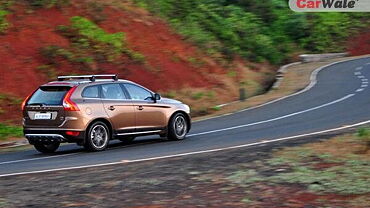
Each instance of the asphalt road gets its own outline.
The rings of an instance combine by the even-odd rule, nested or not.
[[[100,165],[110,163],[118,163],[124,165],[125,162],[184,154],[192,154],[198,151],[204,151],[268,141],[337,128],[370,120],[370,92],[369,88],[370,72],[370,57],[339,63],[324,68],[316,75],[317,83],[308,90],[304,92],[258,108],[243,111],[229,115],[193,123],[193,127],[186,140],[173,142],[162,140],[157,137],[149,137],[139,138],[129,145],[123,145],[118,142],[112,142],[109,149],[103,152],[90,153],[75,145],[63,145],[55,155],[43,155],[34,150],[30,150],[0,154],[0,176],[29,172],[79,167],[83,166]]]

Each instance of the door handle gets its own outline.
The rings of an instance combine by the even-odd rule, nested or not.
[[[138,106],[138,110],[140,110],[140,111],[144,109],[143,106]]]
[[[110,106],[108,109],[108,110],[113,111],[115,110],[115,107],[114,106]]]

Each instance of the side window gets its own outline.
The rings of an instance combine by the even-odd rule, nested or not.
[[[136,85],[130,84],[124,84],[124,86],[127,90],[130,95],[132,100],[148,100],[152,98],[152,93],[145,89]]]
[[[87,87],[83,90],[82,94],[82,97],[87,98],[99,98],[99,86],[89,86],[91,87]]]
[[[118,100],[127,99],[124,94],[120,85],[118,84],[106,84],[102,85],[102,90],[103,98],[108,99]]]

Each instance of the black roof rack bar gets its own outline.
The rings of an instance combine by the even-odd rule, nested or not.
[[[70,80],[79,79],[88,79],[93,82],[98,78],[110,78],[114,80],[114,81],[118,81],[118,76],[115,74],[106,74],[102,75],[86,75],[70,76],[58,76],[58,81]]]

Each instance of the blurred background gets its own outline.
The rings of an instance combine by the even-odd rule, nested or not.
[[[158,92],[167,97],[181,100],[191,105],[193,116],[205,115],[219,110],[214,106],[239,99],[239,88],[245,88],[248,97],[264,93],[274,83],[276,70],[282,65],[298,60],[298,54],[311,53],[348,52],[352,55],[370,54],[370,13],[295,13],[289,9],[287,0],[148,0],[0,0],[0,139],[22,136],[20,105],[23,99],[41,84],[55,79],[59,75],[115,73],[121,78],[134,81]]]

